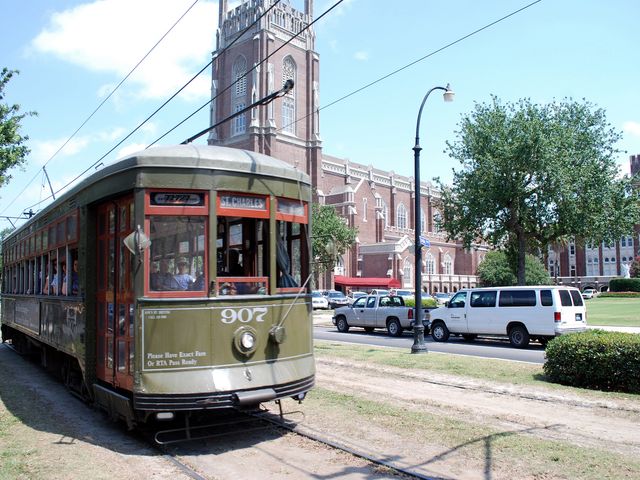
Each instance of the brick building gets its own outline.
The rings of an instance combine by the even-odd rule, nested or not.
[[[273,5],[273,0],[247,0],[229,12],[227,0],[220,0],[219,5],[219,26],[212,70],[211,126],[216,124],[281,87],[288,78],[296,82],[293,91],[277,101],[238,116],[211,131],[208,143],[243,148],[267,154],[286,161],[308,173],[315,187],[315,202],[334,206],[349,226],[358,228],[357,244],[344,255],[333,273],[341,277],[342,283],[336,284],[331,274],[322,280],[321,288],[348,288],[349,278],[371,277],[397,279],[404,288],[412,288],[414,281],[414,256],[412,251],[414,234],[414,179],[324,154],[321,146],[319,108],[320,59],[315,50],[315,34],[312,27],[296,36],[313,19],[313,0],[305,0],[303,12],[296,10],[287,2],[281,2],[246,33],[239,35]],[[428,292],[444,291],[449,292],[477,285],[476,268],[488,249],[479,245],[470,250],[464,249],[460,243],[446,241],[446,236],[439,228],[438,191],[429,183],[421,183],[421,232],[432,244],[423,254],[423,286]],[[294,37],[293,41],[285,46],[285,42]]]
[[[613,243],[604,242],[598,245],[593,244],[581,245],[572,242],[565,246],[556,249],[550,248],[548,253],[548,270],[551,276],[557,283],[575,286],[581,289],[588,287],[593,287],[597,290],[607,290],[610,279],[627,276],[634,257],[640,254],[640,225],[635,225],[633,234],[627,235]],[[631,155],[630,160],[631,176],[640,173],[640,155]]]
[[[342,277],[371,277],[397,279],[404,288],[411,288],[414,281],[413,265],[414,211],[414,179],[322,153],[319,116],[320,58],[314,50],[315,34],[312,28],[295,35],[313,21],[313,0],[305,0],[303,13],[282,1],[245,34],[239,35],[274,4],[273,0],[247,0],[229,12],[227,0],[220,0],[219,5],[219,26],[212,70],[211,126],[281,87],[287,79],[294,79],[295,87],[292,92],[265,107],[256,108],[221,125],[210,133],[209,143],[253,150],[285,160],[309,174],[315,187],[315,202],[334,206],[349,226],[358,228],[357,245],[344,255],[333,274]],[[480,244],[467,251],[460,243],[446,241],[446,234],[439,229],[438,191],[428,182],[421,183],[421,232],[432,244],[423,254],[423,286],[428,292],[452,291],[477,285],[476,269],[488,248]],[[636,225],[635,233],[610,244],[580,246],[574,243],[549,251],[547,268],[557,283],[586,287],[606,288],[611,277],[624,276],[634,256],[640,252],[640,225]],[[640,171],[640,154],[630,157],[632,175]],[[320,287],[334,288],[334,278],[327,276]]]

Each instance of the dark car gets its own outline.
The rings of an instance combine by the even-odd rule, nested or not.
[[[329,307],[333,309],[340,307],[345,306],[349,304],[348,299],[342,292],[338,291],[329,291],[326,296],[329,303]]]

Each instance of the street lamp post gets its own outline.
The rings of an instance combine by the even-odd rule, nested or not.
[[[417,119],[414,152],[414,181],[415,185],[414,214],[415,242],[415,311],[413,331],[414,338],[414,342],[411,349],[411,353],[426,353],[427,349],[424,337],[424,328],[422,316],[422,284],[421,286],[422,275],[421,266],[422,246],[420,226],[421,226],[420,189],[420,151],[422,150],[419,143],[419,133],[420,121],[424,105],[430,94],[435,90],[443,90],[444,101],[449,102],[453,101],[454,94],[448,83],[446,87],[437,86],[430,89],[426,94],[421,104]]]

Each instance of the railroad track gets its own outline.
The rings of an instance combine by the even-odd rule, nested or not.
[[[262,410],[255,412],[243,412],[237,411],[230,415],[225,415],[215,421],[210,421],[203,425],[191,425],[192,435],[184,435],[180,438],[180,428],[166,429],[153,436],[153,441],[149,436],[151,444],[169,461],[178,467],[183,473],[196,480],[206,480],[207,478],[198,473],[181,455],[175,452],[172,446],[183,442],[203,440],[226,436],[241,435],[261,430],[266,431],[289,432],[312,441],[361,459],[378,466],[384,467],[387,475],[395,475],[399,478],[405,478],[425,480],[436,480],[436,478],[422,474],[414,469],[400,465],[361,448],[351,446],[337,438],[331,438],[318,432],[305,427],[303,423],[294,422],[286,419],[286,415],[296,414],[301,412],[288,412],[282,416],[267,410]]]

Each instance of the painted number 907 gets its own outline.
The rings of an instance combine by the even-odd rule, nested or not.
[[[260,322],[265,322],[264,316],[267,314],[268,309],[265,307],[244,307],[242,308],[226,308],[221,311],[221,321],[226,324],[232,324],[237,321],[241,323]]]

